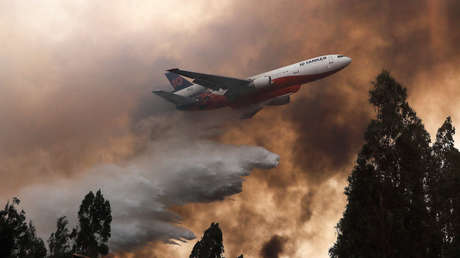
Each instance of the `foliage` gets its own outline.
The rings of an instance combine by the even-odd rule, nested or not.
[[[19,213],[16,207],[20,202],[18,198],[13,198],[12,205],[8,202],[3,210],[0,211],[0,237],[1,241],[0,250],[0,257],[18,257],[33,258],[46,257],[46,249],[44,243],[40,238],[36,236],[36,232],[35,228],[31,222],[27,223],[25,213],[22,209]]]
[[[419,118],[408,104],[406,89],[393,79],[388,72],[383,71],[377,78],[370,93],[370,102],[376,108],[377,118],[371,121],[365,133],[365,142],[359,154],[354,168],[348,180],[349,184],[345,190],[348,202],[342,218],[337,226],[338,237],[336,242],[330,250],[330,257],[444,257],[442,242],[453,242],[452,237],[447,238],[445,227],[455,219],[450,214],[446,216],[446,203],[439,201],[450,195],[453,200],[458,195],[454,188],[449,186],[437,187],[441,182],[445,183],[446,179],[443,175],[447,169],[458,171],[459,163],[455,157],[451,162],[448,157],[456,156],[451,152],[453,148],[452,131],[448,123],[442,133],[438,133],[438,142],[430,147],[430,137]],[[444,197],[439,196],[442,192]]]
[[[72,248],[71,241],[74,236],[75,232],[72,234],[67,227],[69,221],[64,217],[60,217],[57,221],[57,229],[55,233],[52,233],[48,241],[48,244],[50,253],[49,258],[63,258],[72,257]]]
[[[81,204],[78,215],[79,219],[79,225],[76,231],[76,235],[74,251],[80,254],[86,255],[90,257],[96,257],[99,255],[107,255],[109,250],[107,243],[111,235],[111,228],[110,224],[112,220],[110,202],[105,200],[100,190],[98,190],[96,195],[91,191],[86,195]]]
[[[223,241],[222,236],[222,232],[219,227],[219,223],[212,223],[210,227],[205,231],[203,236],[201,240],[197,242],[193,248],[190,258],[223,258],[224,249],[222,241]]]

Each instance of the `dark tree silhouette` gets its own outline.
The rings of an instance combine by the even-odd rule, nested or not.
[[[66,217],[60,217],[57,221],[57,228],[56,232],[52,233],[48,241],[49,249],[50,252],[49,257],[52,258],[68,258],[72,257],[72,247],[71,242],[73,237],[74,237],[67,227],[68,223]]]
[[[426,131],[421,121],[407,103],[407,96],[406,89],[393,79],[388,72],[383,71],[377,78],[370,93],[370,103],[375,106],[377,113],[377,118],[370,123],[365,134],[365,143],[357,159],[356,164],[348,180],[349,184],[345,191],[348,201],[343,217],[337,225],[338,237],[336,243],[330,250],[331,257],[436,257],[439,252],[435,227],[436,224],[427,207],[425,183],[432,167],[432,161],[429,135]]]
[[[451,118],[448,117],[438,131],[436,137],[436,141],[433,146],[434,166],[432,172],[428,178],[428,186],[429,206],[433,217],[437,223],[437,231],[439,235],[439,240],[437,242],[441,250],[440,257],[454,257],[460,255],[460,194],[459,190],[460,184],[460,152],[455,148],[453,137],[455,133],[455,129],[452,124]]]
[[[81,204],[78,215],[79,219],[79,225],[76,231],[76,236],[74,250],[77,253],[92,257],[97,257],[100,255],[107,255],[109,250],[107,243],[111,235],[111,228],[110,224],[112,220],[110,204],[108,200],[105,200],[100,190],[98,190],[95,196],[92,191],[91,191],[86,195]]]
[[[21,202],[17,198],[13,198],[12,205],[8,202],[3,210],[0,211],[0,238],[2,242],[0,244],[0,257],[15,257],[35,258],[46,257],[46,250],[44,242],[40,238],[36,236],[35,228],[31,222],[27,223],[25,213],[22,209],[19,213],[15,207]]]
[[[3,209],[0,213],[0,257],[10,257],[11,254],[15,246],[15,240],[14,242],[15,235],[15,231],[12,225],[9,225],[6,219],[6,215],[4,210]]]
[[[219,227],[219,223],[212,223],[210,227],[205,231],[203,236],[201,240],[197,242],[193,248],[190,258],[223,258],[224,249],[223,244],[222,232]]]
[[[67,228],[68,222],[66,218],[62,217],[57,220],[57,228],[56,232],[52,233],[48,241],[50,253],[49,258],[70,258],[76,253],[90,257],[97,257],[107,254],[109,249],[107,243],[110,237],[110,233],[111,229],[110,224],[112,220],[109,201],[105,200],[100,190],[94,195],[92,191],[86,195],[80,207],[79,216],[79,223],[77,227],[71,231]],[[8,202],[3,210],[0,210],[0,257],[23,258],[37,258],[46,257],[47,252],[44,242],[40,238],[36,236],[36,231],[31,221],[27,224],[24,210],[17,211],[16,206],[20,204],[19,199],[13,198],[12,205]]]

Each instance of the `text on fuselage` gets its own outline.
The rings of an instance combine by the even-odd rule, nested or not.
[[[302,66],[306,64],[309,64],[315,62],[321,61],[326,59],[328,57],[324,56],[322,57],[321,57],[313,59],[303,62],[300,63],[300,66]]]

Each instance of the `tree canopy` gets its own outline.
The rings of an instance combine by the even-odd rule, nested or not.
[[[458,191],[447,181],[458,182],[460,160],[453,143],[453,127],[449,117],[438,132],[436,144],[430,145],[430,137],[421,120],[407,102],[407,91],[387,71],[383,71],[376,79],[370,92],[369,102],[376,108],[376,119],[371,121],[364,135],[365,142],[358,156],[355,167],[348,179],[349,183],[345,190],[348,201],[342,218],[337,226],[338,237],[336,242],[329,252],[332,257],[453,257],[446,254],[453,248],[456,237],[453,227],[458,216],[455,208]]]
[[[26,215],[23,210],[19,211],[15,207],[20,204],[20,200],[15,197],[10,205],[9,201],[5,206],[4,209],[0,211],[0,238],[1,242],[0,247],[0,257],[6,257],[17,258],[15,257],[35,258],[46,257],[47,251],[44,242],[36,235],[36,231],[31,221],[27,224],[26,219]]]
[[[222,232],[219,227],[219,223],[212,223],[210,227],[205,231],[203,236],[200,241],[197,242],[193,248],[191,255],[190,253],[190,258],[223,258],[224,249],[223,245]]]
[[[75,246],[74,250],[78,253],[86,255],[90,257],[96,257],[99,255],[107,255],[109,250],[107,243],[111,235],[111,225],[112,218],[111,213],[111,209],[109,201],[105,200],[100,190],[97,190],[96,195],[91,191],[86,195],[82,202],[78,213],[79,223],[76,233]]]
[[[68,221],[65,216],[58,218],[56,231],[51,234],[48,240],[49,250],[49,254],[47,257],[47,250],[43,241],[36,234],[35,228],[31,221],[26,223],[26,215],[23,210],[18,211],[16,207],[20,204],[20,200],[14,197],[12,203],[8,202],[3,210],[0,210],[0,257],[21,258],[38,258],[42,257],[57,258],[70,258],[75,253],[93,258],[108,254],[108,241],[110,237],[111,228],[110,224],[112,220],[109,200],[105,200],[100,190],[96,194],[89,192],[85,197],[80,207],[79,216],[79,222],[76,228],[70,230],[68,227]]]

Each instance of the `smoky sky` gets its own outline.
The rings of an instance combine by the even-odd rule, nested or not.
[[[177,205],[172,210],[183,217],[183,225],[199,235],[213,221],[219,222],[223,232],[226,256],[235,257],[241,253],[251,257],[259,257],[264,243],[274,235],[289,236],[281,254],[291,257],[325,257],[335,237],[334,227],[341,215],[344,205],[343,187],[363,140],[363,132],[375,113],[367,101],[371,81],[383,69],[387,69],[408,89],[409,101],[430,132],[434,132],[447,115],[451,115],[455,124],[459,118],[458,109],[460,76],[456,70],[460,62],[458,49],[460,4],[455,0],[435,1],[302,1],[265,1],[263,5],[255,1],[208,1],[139,2],[132,4],[115,1],[110,5],[85,1],[70,3],[51,1],[44,4],[37,3],[0,1],[0,31],[5,37],[1,40],[0,81],[0,118],[3,123],[0,128],[1,194],[10,198],[26,186],[45,185],[51,179],[70,179],[101,164],[122,165],[151,148],[160,151],[168,147],[161,138],[174,139],[174,134],[179,132],[187,142],[197,138],[227,144],[260,146],[280,155],[280,167],[267,171],[255,171],[245,179],[240,194],[219,202]],[[155,99],[151,94],[152,89],[170,89],[162,74],[165,69],[175,67],[242,78],[311,57],[338,52],[353,58],[352,64],[333,76],[304,86],[294,95],[289,105],[264,109],[251,120],[241,121],[228,118],[228,110],[189,114],[177,113],[169,103]],[[178,246],[161,245],[147,246],[135,253],[142,257],[147,253],[161,257],[184,256],[189,254],[194,241]],[[207,121],[216,121],[205,129],[196,125]],[[152,124],[146,122],[153,118],[170,122]],[[176,124],[169,117],[182,121]]]
[[[283,2],[269,1],[262,6],[251,2],[237,2],[227,11],[233,15],[224,16],[215,23],[227,25],[230,29],[215,31],[216,24],[210,24],[206,33],[211,42],[199,47],[204,48],[221,41],[222,35],[231,42],[238,38],[242,44],[231,45],[232,49],[245,53],[237,57],[248,61],[238,67],[239,60],[235,60],[235,66],[224,70],[228,74],[239,73],[232,70],[244,70],[239,74],[250,74],[248,68],[258,72],[297,61],[305,57],[331,53],[341,53],[353,58],[352,64],[342,71],[328,78],[303,86],[302,90],[293,96],[292,101],[288,106],[264,110],[251,121],[243,124],[236,124],[229,128],[220,139],[224,142],[257,144],[276,151],[281,157],[280,167],[267,173],[254,173],[244,185],[242,194],[236,197],[236,203],[201,205],[188,205],[179,212],[193,218],[184,222],[196,225],[196,230],[204,230],[209,221],[219,221],[222,227],[228,256],[235,256],[241,253],[254,257],[261,256],[259,251],[267,237],[276,234],[288,235],[293,240],[286,243],[285,254],[289,257],[327,257],[327,250],[333,243],[335,236],[335,227],[344,206],[343,188],[363,140],[363,133],[368,123],[374,116],[374,111],[368,102],[368,92],[376,75],[384,69],[389,70],[408,90],[410,103],[424,121],[430,132],[434,132],[447,115],[458,116],[457,109],[459,76],[455,69],[460,61],[458,48],[459,3],[452,1],[409,1],[402,3],[395,1],[334,1],[310,3],[298,1]],[[242,51],[247,48],[253,49],[250,53]],[[232,217],[223,216],[231,211]]]
[[[40,236],[46,239],[52,231],[58,216],[68,216],[74,224],[79,201],[89,191],[101,188],[112,204],[114,221],[110,250],[131,250],[155,241],[162,241],[170,244],[193,239],[195,234],[180,224],[181,217],[167,208],[173,205],[183,205],[190,202],[209,202],[222,200],[231,195],[241,192],[243,177],[248,176],[254,168],[267,169],[275,167],[279,161],[279,156],[261,147],[219,144],[211,139],[221,133],[226,122],[236,120],[229,112],[192,114],[186,115],[176,112],[172,106],[150,92],[154,89],[170,89],[162,71],[178,62],[175,53],[159,49],[162,41],[145,33],[148,29],[159,30],[158,20],[140,33],[136,31],[135,21],[131,24],[114,16],[100,16],[108,10],[98,4],[77,3],[67,4],[55,1],[44,4],[30,5],[25,2],[1,3],[3,17],[0,29],[6,36],[2,53],[5,57],[2,61],[1,118],[4,123],[0,131],[2,174],[0,193],[4,201],[16,195],[22,200],[22,206],[34,222]],[[114,12],[130,8],[122,3],[114,3],[108,11]],[[164,30],[164,35],[174,40],[177,32]],[[140,10],[138,6],[131,6],[132,11]],[[157,8],[170,8],[158,4]],[[56,11],[56,16],[48,16]],[[178,50],[184,46],[177,44]],[[117,27],[118,31],[108,30]],[[175,46],[162,46],[167,49]]]

